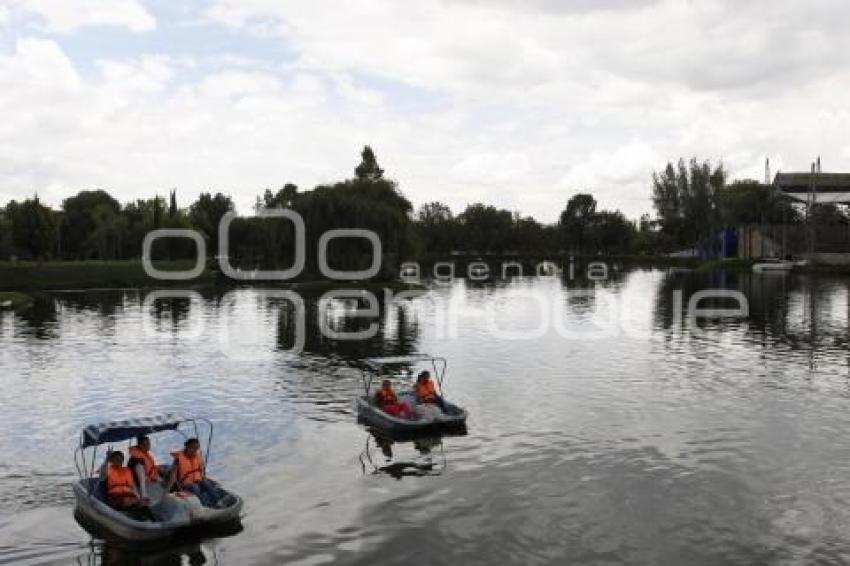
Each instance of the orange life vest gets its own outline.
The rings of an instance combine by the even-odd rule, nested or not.
[[[381,407],[398,403],[398,399],[395,393],[392,389],[384,389],[383,387],[378,390],[376,394],[376,398],[377,404]]]
[[[120,466],[109,465],[107,472],[107,496],[112,497],[135,496],[133,475],[131,470],[124,466]]]
[[[154,482],[159,479],[159,472],[153,455],[148,452],[143,451],[137,446],[132,446],[129,450],[130,459],[137,459],[143,462],[146,476],[149,481]]]
[[[432,403],[437,401],[437,392],[434,383],[429,379],[423,382],[417,382],[415,386],[415,391],[418,401],[422,403]]]
[[[186,455],[184,451],[172,452],[177,468],[177,481],[179,485],[193,485],[201,482],[204,476],[203,472],[204,462],[199,451],[191,458]]]

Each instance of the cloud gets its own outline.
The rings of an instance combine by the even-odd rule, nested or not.
[[[44,31],[51,33],[69,33],[89,26],[112,26],[125,28],[134,32],[147,32],[156,29],[156,21],[149,11],[137,0],[11,0],[17,2],[17,6],[23,10],[38,14],[44,21]]]
[[[0,33],[11,24],[11,12],[10,8],[6,6],[0,5]]]
[[[850,17],[850,5],[840,0],[789,3],[664,0],[591,2],[438,0],[401,5],[389,0],[287,2],[278,0],[211,0],[192,26],[180,28],[183,43],[158,42],[170,38],[165,18],[145,39],[81,51],[65,32],[107,17],[65,13],[64,3],[44,18],[50,33],[28,30],[0,60],[0,103],[7,118],[0,125],[0,201],[37,191],[53,203],[84,187],[103,186],[127,200],[177,187],[180,199],[194,198],[201,189],[230,192],[247,213],[257,193],[292,181],[305,188],[351,175],[363,144],[375,146],[381,164],[415,203],[441,199],[458,212],[471,201],[485,201],[551,222],[575,190],[591,190],[604,208],[620,208],[632,218],[650,210],[650,173],[678,157],[722,160],[734,176],[762,177],[765,154],[779,169],[804,168],[819,154],[829,170],[850,170],[846,138],[850,116],[843,93],[850,91],[850,68],[842,58],[850,40],[841,25]],[[106,19],[131,31],[142,28],[115,14]],[[28,9],[47,8],[41,0],[27,0]],[[118,1],[114,7],[141,5]]]

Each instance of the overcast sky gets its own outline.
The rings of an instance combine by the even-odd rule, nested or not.
[[[846,0],[769,1],[695,0],[357,0],[0,0],[0,203],[37,193],[51,205],[82,188],[105,188],[124,201],[177,188],[180,205],[187,206],[202,189],[231,193],[240,211],[247,214],[257,194],[291,181],[303,188],[351,176],[363,144],[372,144],[383,167],[415,205],[439,199],[459,213],[469,202],[484,201],[552,222],[573,192],[591,191],[605,208],[619,208],[632,218],[650,210],[651,171],[680,156],[723,161],[734,177],[764,178],[764,158],[769,155],[775,170],[804,170],[820,154],[826,171],[850,171],[850,3]]]

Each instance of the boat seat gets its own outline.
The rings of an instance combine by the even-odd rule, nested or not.
[[[104,503],[108,502],[107,501],[107,493],[106,480],[99,478],[91,478],[89,481],[93,483],[93,494],[95,498]]]

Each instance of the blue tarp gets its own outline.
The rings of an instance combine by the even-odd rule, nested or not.
[[[738,239],[738,234],[736,230],[732,229],[725,229],[710,237],[702,241],[697,247],[698,257],[702,259],[720,259],[733,258],[737,257]]]

